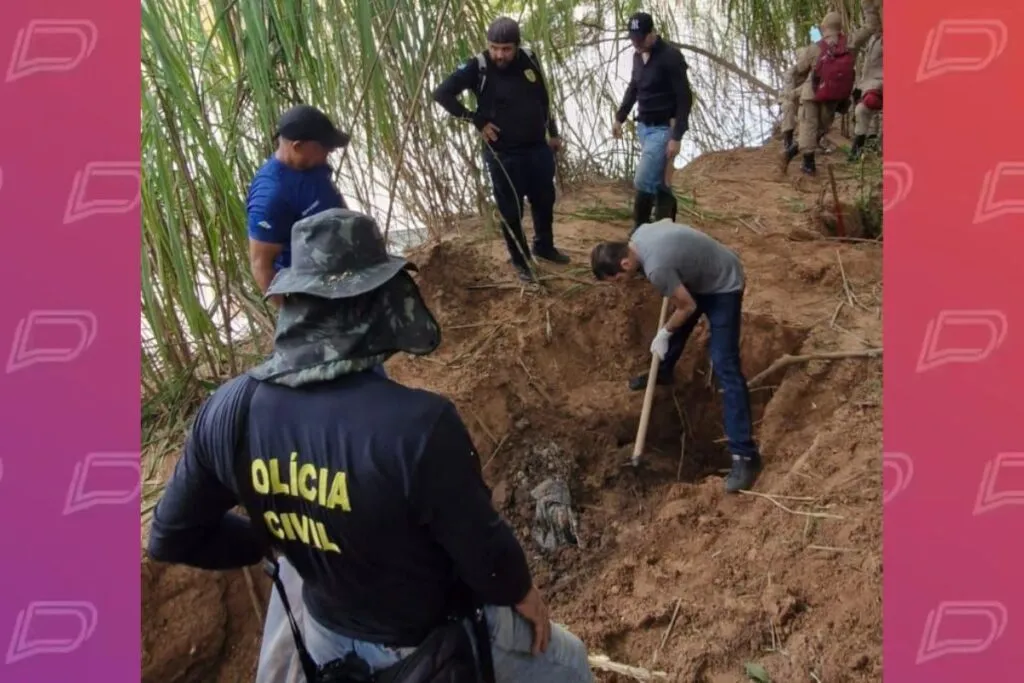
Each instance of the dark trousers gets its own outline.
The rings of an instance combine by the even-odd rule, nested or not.
[[[533,250],[538,253],[550,252],[553,248],[553,212],[555,200],[555,161],[553,152],[546,143],[521,150],[493,152],[488,148],[483,154],[492,182],[495,200],[504,225],[502,231],[512,262],[520,266],[525,266],[530,253],[522,225],[524,197],[529,197],[534,228]]]
[[[723,393],[724,426],[730,453],[744,457],[759,457],[758,451],[754,441],[748,387],[741,368],[740,354],[741,314],[743,291],[731,293],[713,294],[693,294],[697,309],[670,338],[667,353],[659,368],[659,374],[671,375],[689,337],[702,314],[707,317],[710,330],[709,348],[715,376]]]

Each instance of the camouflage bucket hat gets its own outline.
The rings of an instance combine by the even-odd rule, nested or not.
[[[377,289],[404,269],[416,270],[415,266],[403,258],[389,255],[382,235],[375,221],[367,215],[345,209],[330,209],[295,222],[291,234],[291,266],[280,271],[271,283],[266,295],[306,294],[328,299],[336,299],[354,297]]]
[[[441,331],[408,270],[413,268],[403,259],[388,256],[375,222],[367,216],[346,210],[330,210],[296,223],[293,229],[293,250],[303,250],[303,267],[280,272],[267,294],[287,294],[278,316],[273,352],[270,358],[247,374],[259,380],[294,387],[322,382],[374,368],[399,351],[421,356],[433,352],[441,342]],[[337,252],[324,251],[332,244]]]
[[[413,278],[407,272],[400,272],[382,286],[357,298],[339,299],[324,299],[306,295],[287,298],[279,314],[273,352],[269,359],[248,373],[256,379],[293,387],[326,381],[372,368],[399,351],[423,356],[434,351],[441,342],[440,328],[424,301]]]

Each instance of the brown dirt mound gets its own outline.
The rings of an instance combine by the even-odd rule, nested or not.
[[[710,381],[704,324],[698,327],[677,370],[677,386],[657,390],[643,468],[622,468],[638,424],[642,395],[627,390],[627,376],[646,369],[660,302],[648,285],[639,281],[625,288],[595,284],[584,268],[593,242],[627,235],[628,188],[615,182],[568,190],[559,204],[556,233],[575,265],[544,269],[543,289],[523,289],[511,279],[499,238],[471,225],[415,254],[422,291],[445,330],[440,351],[428,358],[396,357],[387,369],[399,381],[440,392],[455,401],[479,448],[496,504],[518,532],[555,617],[612,660],[671,672],[677,681],[722,683],[745,680],[744,664],[759,662],[775,681],[821,680],[834,683],[878,681],[881,674],[880,360],[811,361],[778,370],[752,389],[754,416],[767,467],[754,495],[724,496],[720,474],[727,465],[718,392]],[[881,251],[877,245],[832,242],[806,230],[821,187],[770,176],[778,150],[773,146],[707,155],[677,175],[676,186],[693,198],[680,216],[739,251],[749,274],[742,349],[744,370],[751,379],[785,354],[856,350],[881,344]],[[251,681],[261,629],[240,573],[221,575],[144,565],[144,681]],[[535,509],[529,490],[553,474],[568,480],[579,524],[579,546],[546,553],[529,535]]]
[[[251,593],[242,571],[207,572],[156,563],[144,559],[142,564],[143,628],[142,681],[156,683],[250,683],[254,678],[262,628],[261,620],[256,614],[253,598],[255,593],[264,614],[269,590],[269,580],[256,569],[249,570],[254,581]]]

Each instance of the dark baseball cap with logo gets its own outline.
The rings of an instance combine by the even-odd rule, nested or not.
[[[653,17],[649,14],[644,12],[636,12],[628,19],[628,31],[630,39],[640,39],[644,38],[654,31],[654,26]]]
[[[325,113],[313,106],[302,104],[293,107],[283,113],[279,119],[274,138],[280,137],[291,141],[300,142],[310,141],[319,143],[328,150],[333,150],[345,147],[350,143],[350,135],[337,128]]]

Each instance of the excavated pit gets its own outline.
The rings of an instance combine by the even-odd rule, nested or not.
[[[487,399],[461,412],[471,430],[484,432],[477,440],[485,457],[486,472],[498,509],[512,522],[529,552],[551,564],[551,570],[580,562],[580,554],[608,544],[607,529],[596,512],[610,508],[642,511],[641,499],[665,496],[679,482],[692,484],[710,476],[720,476],[730,463],[722,429],[721,396],[710,377],[706,324],[698,325],[677,368],[675,387],[657,387],[649,425],[644,460],[639,468],[624,467],[638,427],[643,392],[629,392],[623,359],[632,358],[640,368],[648,362],[638,341],[653,336],[660,303],[637,285],[626,290],[626,303],[618,303],[622,318],[612,322],[610,312],[587,312],[560,322],[560,339],[547,341],[546,328],[533,338],[543,347],[535,350],[529,342],[517,359],[530,358],[533,368],[510,382],[525,379],[533,394],[492,387]],[[261,628],[243,572],[219,573],[160,566],[145,562],[144,608],[151,625],[144,642],[144,683],[240,682],[247,679],[247,659],[254,665]],[[567,481],[581,526],[579,546],[550,553],[540,549],[531,537],[536,505],[529,491],[551,477]],[[747,313],[741,343],[744,370],[749,378],[767,368],[773,360],[798,348],[807,332]],[[772,394],[771,386],[750,392],[754,424],[760,421]],[[500,452],[487,444],[488,424],[509,426]],[[269,589],[264,576],[254,567],[257,597],[263,602]],[[465,305],[480,308],[487,297],[470,288]],[[586,330],[614,328],[617,333],[591,339]],[[686,453],[681,457],[681,435],[686,429]],[[431,361],[404,359],[398,363],[419,365]],[[615,650],[613,637],[603,648]]]
[[[677,368],[675,386],[657,388],[642,467],[623,467],[635,438],[644,394],[627,389],[629,376],[646,370],[661,301],[645,282],[598,286],[582,266],[546,270],[543,293],[519,287],[508,274],[500,242],[482,238],[471,225],[462,234],[414,253],[421,291],[445,331],[441,348],[429,358],[396,357],[387,364],[390,375],[404,383],[437,391],[454,401],[477,446],[496,506],[516,531],[555,618],[584,639],[591,651],[636,666],[670,671],[675,680],[703,683],[742,680],[745,662],[759,661],[775,680],[820,680],[861,683],[877,680],[881,664],[880,603],[880,361],[806,362],[774,372],[750,391],[755,433],[767,464],[754,496],[726,496],[721,473],[728,465],[719,392],[709,377],[706,325],[698,325]],[[748,273],[741,351],[745,375],[751,380],[784,355],[855,346],[855,339],[880,335],[880,324],[868,310],[881,273],[880,251],[844,246],[840,264],[835,244],[769,238],[738,226],[711,232],[741,253]],[[240,683],[253,680],[262,626],[254,601],[265,611],[268,584],[256,568],[252,592],[242,572],[213,573],[143,562],[143,682],[148,683]],[[569,484],[577,541],[550,551],[534,540],[537,506],[531,492],[542,482],[558,478]],[[625,235],[626,229],[581,219],[558,224],[561,246],[581,265],[594,241]],[[728,166],[766,178],[775,157],[763,150],[741,150],[732,155],[710,155],[693,171],[711,176]],[[627,205],[627,193],[611,184],[562,201],[561,207]],[[846,286],[860,292],[859,305],[836,308]],[[777,215],[785,216],[793,202],[780,184]],[[806,215],[790,220],[793,234],[806,229]],[[766,189],[755,200],[769,217]],[[677,617],[664,647],[661,643],[674,613]],[[806,516],[811,511],[828,511],[828,520]],[[601,673],[601,681],[623,680]]]

